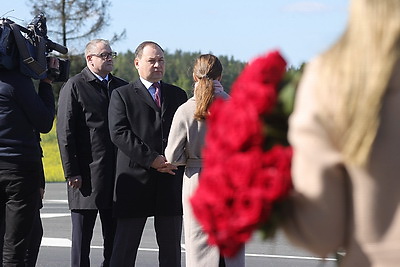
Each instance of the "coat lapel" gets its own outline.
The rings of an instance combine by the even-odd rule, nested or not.
[[[134,83],[134,85],[135,91],[140,98],[148,105],[152,108],[156,110],[158,110],[158,108],[151,95],[146,87],[139,80]]]
[[[168,92],[169,92],[167,88],[169,86],[167,85],[161,81],[161,96],[162,100],[161,111],[162,112],[161,114],[163,115],[167,108],[169,104],[169,100],[171,98],[167,96]]]

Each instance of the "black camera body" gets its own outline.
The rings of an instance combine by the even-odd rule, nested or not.
[[[48,67],[49,52],[56,51],[62,54],[69,53],[67,48],[52,41],[47,37],[46,17],[42,14],[38,14],[26,28],[17,24],[11,20],[4,18],[0,19],[0,68],[11,69],[19,69],[22,73],[34,79],[43,79],[47,77],[56,82],[65,82],[69,78],[70,60],[58,57],[59,63],[59,69],[53,69]]]

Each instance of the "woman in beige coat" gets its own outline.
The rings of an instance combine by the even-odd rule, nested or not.
[[[322,256],[342,250],[345,254],[340,266],[359,267],[383,267],[400,266],[400,103],[400,0],[352,0],[348,27],[340,39],[326,52],[311,62],[305,72],[296,99],[295,110],[290,119],[289,139],[294,149],[292,172],[295,189],[291,199],[291,207],[284,229],[292,241]]]
[[[195,62],[193,69],[193,78],[195,82],[194,91],[194,96],[185,103],[179,107],[174,116],[168,140],[168,145],[165,151],[165,155],[168,161],[175,165],[181,166],[185,165],[185,174],[183,178],[183,194],[184,228],[186,259],[186,267],[216,267],[220,266],[235,267],[241,267],[245,266],[244,259],[244,248],[234,259],[223,259],[220,255],[218,248],[207,244],[207,238],[193,214],[189,199],[197,187],[199,182],[199,175],[202,165],[202,160],[201,151],[204,145],[204,141],[206,130],[206,119],[209,107],[215,98],[221,98],[225,99],[229,97],[224,91],[220,81],[222,74],[222,65],[217,57],[210,54],[206,54],[198,57]]]

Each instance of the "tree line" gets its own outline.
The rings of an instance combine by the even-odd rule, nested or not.
[[[193,94],[193,85],[192,70],[195,59],[202,53],[198,52],[185,52],[177,49],[174,53],[165,50],[165,58],[166,66],[163,81],[173,84],[180,87],[186,91],[190,98]],[[134,66],[134,52],[129,50],[126,52],[119,53],[118,55],[114,60],[114,69],[112,74],[129,82],[132,82],[138,79],[138,73]],[[223,56],[218,56],[223,66],[223,74],[221,83],[224,87],[225,91],[229,93],[232,85],[247,63],[233,58],[233,56]],[[80,72],[86,65],[85,56],[82,54],[69,56],[71,61],[70,77]],[[299,67],[293,67],[288,68],[286,80],[291,78],[299,75],[303,69],[303,65]],[[57,98],[62,85],[60,84],[55,84],[54,88],[56,97]]]
[[[163,81],[173,84],[180,87],[186,91],[189,97],[193,95],[192,91],[193,87],[192,69],[195,59],[202,53],[198,52],[184,52],[179,49],[174,52],[165,51],[165,63],[166,61],[165,73]],[[126,52],[119,53],[117,57],[114,60],[114,69],[112,74],[129,82],[132,82],[138,79],[138,73],[134,66],[134,52],[129,50]],[[224,68],[223,72],[222,83],[226,91],[229,92],[233,83],[244,67],[246,63],[227,56],[218,56]],[[86,65],[85,59],[83,54],[70,56],[71,64],[70,73],[70,77],[80,72]],[[56,95],[58,95],[61,85],[57,84],[55,87]]]

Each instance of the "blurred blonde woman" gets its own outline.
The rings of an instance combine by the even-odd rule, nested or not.
[[[189,201],[190,197],[198,186],[199,179],[199,175],[202,165],[202,158],[201,151],[203,147],[206,130],[206,121],[209,107],[215,98],[220,98],[227,99],[228,95],[224,90],[220,82],[223,68],[221,63],[216,56],[210,54],[206,54],[198,57],[195,62],[193,69],[193,78],[195,82],[194,89],[194,96],[185,103],[179,107],[174,116],[168,140],[168,145],[165,151],[165,155],[168,161],[175,165],[181,166],[185,165],[185,174],[183,178],[183,194],[184,228],[186,259],[186,266],[191,267],[216,267],[220,266],[239,267],[245,266],[244,259],[244,248],[234,259],[223,259],[220,255],[218,248],[207,245],[207,237],[201,228],[194,216]]]
[[[287,221],[284,227],[287,234],[292,241],[322,256],[326,256],[339,250],[345,250],[345,255],[340,266],[385,267],[400,266],[400,124],[399,120],[400,108],[400,0],[351,0],[349,22],[346,30],[339,40],[327,51],[312,61],[306,69],[296,99],[295,110],[290,120],[289,139],[294,148],[293,169],[294,190]]]

